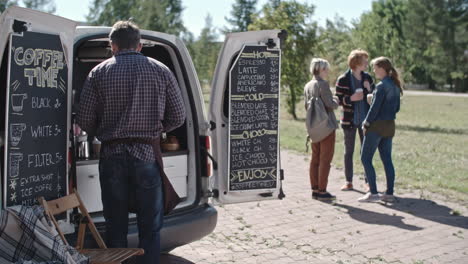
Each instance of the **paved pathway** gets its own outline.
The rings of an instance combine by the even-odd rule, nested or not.
[[[219,218],[215,232],[201,240],[176,249],[169,254],[162,257],[162,264],[186,264],[257,263],[261,264],[316,263],[408,263],[412,264],[443,263],[468,263],[468,208],[441,199],[436,195],[429,195],[424,191],[424,198],[418,193],[403,193],[397,189],[398,202],[394,204],[361,204],[356,201],[362,194],[362,179],[356,179],[356,191],[342,192],[338,190],[343,181],[343,172],[336,170],[332,170],[329,181],[329,190],[338,196],[337,202],[333,204],[312,200],[308,176],[308,158],[288,151],[282,151],[282,162],[285,173],[284,190],[287,197],[283,200],[256,202],[221,206],[217,206]],[[384,187],[379,182],[380,190]]]

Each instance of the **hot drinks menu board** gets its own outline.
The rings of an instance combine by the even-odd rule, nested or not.
[[[13,33],[10,38],[9,71],[7,93],[5,156],[3,191],[3,206],[24,205],[32,205],[37,203],[36,198],[42,196],[48,200],[66,195],[67,138],[68,80],[68,70],[60,37],[56,35],[32,32],[24,32],[19,35]]]
[[[279,103],[280,49],[269,49],[264,45],[245,45],[230,70],[229,119],[229,191],[237,191],[267,189],[275,189],[277,185],[279,148],[279,135],[278,131]]]

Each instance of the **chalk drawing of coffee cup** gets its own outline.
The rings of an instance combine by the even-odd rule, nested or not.
[[[27,94],[12,94],[11,98],[12,102],[12,107],[14,112],[21,112],[23,109],[23,102],[26,98],[27,100]]]
[[[11,178],[14,178],[19,176],[19,164],[23,159],[23,154],[19,153],[10,153],[10,175]]]
[[[22,132],[26,130],[26,124],[24,123],[17,123],[13,124],[10,124],[10,141],[12,146],[16,146],[18,145],[20,141],[22,136]]]

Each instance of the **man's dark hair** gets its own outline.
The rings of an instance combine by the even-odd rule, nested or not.
[[[112,43],[116,44],[120,50],[132,49],[136,49],[139,45],[141,36],[140,35],[140,31],[138,26],[134,23],[130,21],[117,21],[113,26],[111,31],[109,35],[109,39],[110,39]]]

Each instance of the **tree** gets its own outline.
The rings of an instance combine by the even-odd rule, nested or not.
[[[288,112],[292,115],[294,119],[297,119],[295,107],[297,103],[301,98],[304,86],[310,78],[309,69],[308,65],[318,46],[318,40],[316,36],[317,26],[316,22],[311,21],[314,10],[314,5],[302,4],[294,0],[282,0],[276,9],[271,3],[267,3],[262,9],[261,16],[255,17],[253,24],[249,25],[249,30],[278,29],[282,29],[287,31],[288,37],[283,43],[281,65],[281,87],[287,91],[287,104]]]
[[[21,5],[27,8],[33,9],[49,13],[55,13],[56,9],[55,5],[54,0],[21,0]],[[19,4],[17,0],[0,0],[0,12],[2,12],[7,8],[13,5],[17,5]]]
[[[180,35],[180,33],[186,31],[181,16],[183,9],[182,4],[182,0],[139,0],[140,3],[137,8],[133,9],[131,13],[135,21],[143,28],[163,32],[170,34]]]
[[[16,5],[17,3],[17,1],[13,0],[14,1],[10,0],[0,0],[0,12],[2,12],[7,8],[12,5]]]
[[[93,25],[104,25],[108,26],[113,25],[116,21],[121,20],[127,20],[131,18],[131,11],[134,7],[139,1],[137,0],[94,0],[89,9],[89,13],[86,18],[88,22]]]
[[[220,47],[220,43],[217,43],[218,36],[212,24],[212,17],[208,14],[205,19],[205,25],[201,32],[200,36],[197,41],[193,45],[193,51],[192,58],[197,71],[198,77],[203,87],[207,87],[211,83],[214,70],[216,65],[217,55],[219,51]]]
[[[405,78],[410,82],[429,84],[430,89],[435,89],[435,82],[430,73],[428,66],[433,63],[433,59],[428,52],[431,42],[427,41],[420,41],[430,39],[429,28],[428,22],[430,15],[425,2],[417,0],[409,0],[408,5],[406,19],[404,29],[404,33],[407,38],[408,44],[406,53],[408,61],[408,65],[407,70],[410,74],[410,78]]]
[[[171,34],[179,35],[186,30],[183,24],[181,16],[183,9],[181,0],[94,0],[90,7],[89,13],[87,16],[87,21],[94,25],[112,25],[119,20],[126,20],[131,19],[141,27],[145,29],[163,32]]]
[[[227,28],[223,31],[228,32],[240,32],[247,31],[250,24],[252,24],[252,15],[256,13],[256,8],[257,0],[236,0],[232,7],[231,13],[231,18],[224,18],[228,23],[232,25],[231,29]]]
[[[357,47],[353,40],[350,28],[342,17],[336,16],[333,21],[327,19],[325,27],[321,28],[320,27],[319,44],[320,42],[319,57],[327,59],[331,65],[330,69],[329,78],[330,82],[334,83],[338,76],[344,72],[348,68],[347,57],[350,51]]]
[[[23,0],[23,3],[26,8],[30,8],[33,9],[38,10],[49,13],[55,13],[56,9],[56,8],[55,4],[53,0]]]
[[[468,2],[465,0],[430,0],[425,2],[429,11],[428,28],[428,33],[433,40],[427,51],[433,58],[433,62],[429,67],[428,71],[434,79],[439,85],[448,84],[451,91],[459,92],[464,91],[468,91],[467,83],[468,79],[468,73],[467,58],[465,54],[468,44],[468,38],[467,34],[468,24]]]
[[[359,23],[355,24],[355,28],[353,31],[353,38],[355,43],[369,52],[370,57],[385,56],[392,58],[396,65],[403,66],[406,55],[403,51],[406,50],[406,40],[403,29],[406,12],[406,0],[380,0],[372,3],[372,11],[362,14]]]
[[[451,91],[468,91],[468,67],[466,51],[468,44],[468,2],[464,0],[380,0],[372,3],[372,11],[362,14],[360,20],[352,31],[353,39],[355,43],[369,51],[371,57],[380,56],[386,56],[392,58],[394,62],[402,71],[405,82],[427,83],[431,89],[442,88],[448,83]]]

